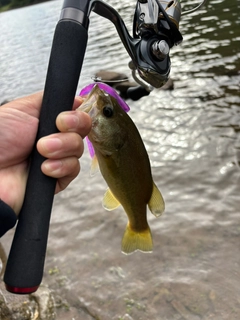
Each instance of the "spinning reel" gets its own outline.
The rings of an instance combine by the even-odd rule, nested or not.
[[[131,37],[123,21],[118,12],[104,2],[99,0],[93,0],[91,10],[108,19],[115,25],[121,40],[125,47],[131,59],[129,67],[132,71],[132,75],[134,79],[141,87],[130,88],[128,92],[129,98],[136,100],[150,93],[155,88],[159,88],[167,82],[170,73],[171,63],[169,54],[172,47],[181,43],[183,38],[179,30],[179,24],[181,15],[192,13],[200,8],[208,0],[205,0],[195,8],[191,10],[182,13],[181,8],[180,0],[137,0],[133,22],[133,36]]]

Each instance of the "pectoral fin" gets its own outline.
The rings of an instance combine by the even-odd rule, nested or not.
[[[94,155],[92,159],[91,165],[90,176],[94,176],[99,170],[99,166],[98,161],[96,155]]]
[[[151,212],[157,217],[161,215],[164,211],[165,207],[165,204],[162,196],[159,190],[153,181],[153,189],[151,197],[149,203],[148,201],[148,206]]]
[[[109,211],[116,209],[120,204],[120,203],[115,197],[109,188],[108,188],[104,195],[104,197],[102,203],[104,208]]]

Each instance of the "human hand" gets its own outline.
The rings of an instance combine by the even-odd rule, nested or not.
[[[6,203],[18,214],[22,206],[24,197],[28,173],[29,157],[35,142],[37,132],[42,99],[42,93],[37,93],[27,97],[21,98],[6,104],[0,107],[0,199]],[[41,138],[37,144],[37,148],[40,154],[46,158],[42,165],[42,172],[47,175],[57,179],[55,194],[64,189],[78,175],[80,168],[79,159],[83,152],[83,138],[87,135],[91,128],[91,119],[87,114],[75,109],[81,104],[82,98],[76,96],[73,106],[73,110],[60,113],[56,120],[57,127],[60,132]]]

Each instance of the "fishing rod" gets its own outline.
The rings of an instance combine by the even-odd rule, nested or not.
[[[178,29],[181,15],[181,6],[179,0],[168,1],[164,0],[137,0],[133,23],[133,37],[129,33],[124,22],[116,10],[102,0],[64,0],[60,17],[55,30],[46,79],[36,142],[42,137],[57,132],[55,121],[58,114],[63,111],[71,110],[80,76],[88,39],[89,18],[92,11],[109,20],[115,25],[119,36],[131,59],[129,66],[132,71],[134,77],[141,86],[129,89],[129,97],[136,100],[150,92],[152,87],[159,88],[168,80],[171,65],[169,55],[170,48],[182,42],[182,36]],[[41,165],[45,159],[38,152],[35,145],[31,157],[31,162],[24,200],[9,255],[4,278],[6,289],[12,293],[27,294],[36,291],[42,281],[51,213],[56,183],[56,179],[44,175],[41,170]]]

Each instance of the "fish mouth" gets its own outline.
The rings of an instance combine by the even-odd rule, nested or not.
[[[85,96],[91,94],[91,92],[96,91],[100,92],[99,91],[99,90],[106,93],[114,98],[125,112],[128,112],[130,109],[128,105],[126,103],[117,93],[113,88],[105,83],[99,82],[95,83],[93,83],[83,88],[80,93],[80,96]]]
[[[90,116],[92,120],[92,128],[96,127],[98,122],[96,118],[97,118],[98,114],[98,109],[96,105],[96,103],[92,104],[88,104],[85,108],[84,106],[83,110],[79,109],[82,111],[88,113],[89,117]]]
[[[93,107],[93,105],[90,100],[89,102],[87,98],[86,97],[86,101],[83,102],[78,109],[81,111],[89,114]]]
[[[92,120],[96,118],[98,113],[97,103],[95,97],[94,97],[89,98],[91,99],[87,98],[86,99],[78,109],[83,112],[87,113],[91,118]],[[95,125],[93,124],[92,124],[93,126]]]
[[[93,87],[93,88],[91,92],[89,94],[85,99],[81,106],[80,104],[79,110],[85,112],[89,114],[92,119],[95,114],[94,109],[97,109],[97,103],[98,95],[101,94],[101,90],[99,88],[97,84]]]

